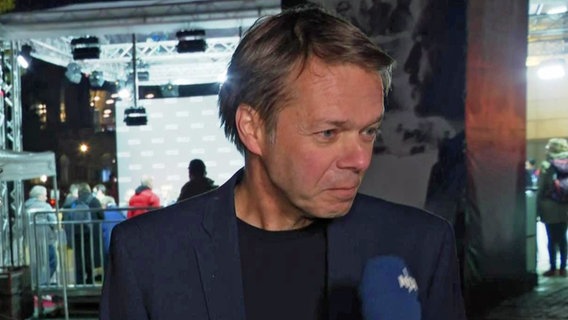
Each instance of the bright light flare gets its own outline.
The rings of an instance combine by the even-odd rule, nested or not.
[[[80,152],[85,153],[89,150],[89,146],[87,144],[83,143],[81,143],[79,147]]]
[[[564,77],[566,72],[565,65],[563,61],[556,61],[552,62],[547,62],[540,65],[537,71],[538,78],[545,80],[560,79]]]

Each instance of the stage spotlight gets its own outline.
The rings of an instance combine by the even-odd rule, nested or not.
[[[160,86],[160,92],[163,98],[164,97],[178,97],[179,95],[179,88],[178,86],[171,83],[168,83],[168,84]]]
[[[21,48],[19,53],[17,57],[17,61],[20,66],[25,69],[26,69],[30,66],[32,56],[31,58],[32,47],[28,44],[24,44]]]
[[[133,106],[125,109],[124,114],[124,121],[127,126],[136,126],[147,125],[147,121],[148,121],[145,108],[143,107],[137,107]]]
[[[100,71],[93,71],[89,76],[89,80],[91,87],[99,88],[103,86],[105,82],[105,80],[103,77],[103,73]]]
[[[81,68],[78,63],[72,62],[68,64],[67,69],[65,73],[65,75],[70,82],[77,84],[79,84],[81,81],[82,76],[81,72]]]
[[[150,81],[149,64],[143,61],[138,59],[137,61],[136,59],[135,69],[133,62],[128,63],[126,68],[133,70],[136,69],[137,79],[139,81]],[[133,73],[135,72],[129,72],[127,78],[128,81],[133,81]]]
[[[205,30],[181,30],[176,33],[176,35],[178,42],[176,49],[178,53],[184,53],[203,52],[207,49],[207,44],[205,40]]]
[[[142,71],[137,71],[137,80],[140,81],[148,81],[150,80],[150,76],[149,71],[145,70],[140,70]],[[128,76],[128,81],[133,81],[133,73],[129,73]]]
[[[71,41],[72,54],[74,60],[97,59],[99,58],[101,53],[99,45],[99,39],[96,37],[89,36],[91,37],[76,38]]]
[[[137,72],[137,77],[139,81],[149,81],[150,77],[149,71],[145,70],[141,70]]]
[[[206,49],[207,45],[205,41],[206,40],[200,39],[198,40],[180,40],[176,46],[176,49],[178,53],[187,53],[204,52]]]

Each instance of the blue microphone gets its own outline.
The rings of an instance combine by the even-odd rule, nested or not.
[[[362,305],[362,314],[364,320],[421,320],[421,308],[418,299],[418,289],[416,281],[409,272],[403,260],[394,256],[381,256],[370,259],[366,265],[362,277],[359,292]]]

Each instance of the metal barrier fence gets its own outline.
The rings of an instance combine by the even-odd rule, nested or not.
[[[58,213],[58,218],[56,222],[50,222],[45,217],[55,211],[34,212],[26,231],[29,236],[29,250],[26,250],[32,275],[32,288],[37,298],[37,313],[40,318],[45,312],[43,305],[43,295],[54,295],[62,298],[62,305],[59,306],[65,314],[65,319],[69,318],[69,297],[88,296],[100,296],[104,274],[108,260],[108,252],[110,241],[110,234],[114,226],[125,219],[127,210],[138,209],[152,210],[156,207],[122,207],[120,208],[94,209],[61,209]],[[78,212],[91,217],[91,219],[80,220],[68,219],[72,216],[76,217]]]

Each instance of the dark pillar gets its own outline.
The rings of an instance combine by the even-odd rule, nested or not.
[[[478,312],[505,297],[529,290],[537,283],[534,271],[527,270],[527,248],[526,225],[536,221],[526,221],[525,197],[523,184],[526,143],[526,76],[528,1],[508,0],[477,0],[468,2],[468,40],[466,83],[466,122],[468,183],[467,188],[466,244],[465,285],[466,299],[470,312]]]

